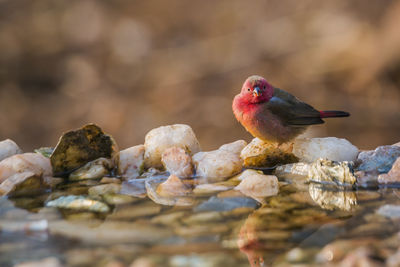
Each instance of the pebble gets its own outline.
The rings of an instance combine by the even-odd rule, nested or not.
[[[336,162],[320,158],[318,160],[311,164],[309,172],[309,177],[311,181],[315,181],[321,183],[328,183],[342,185],[347,185],[345,184],[351,185],[355,184],[356,178],[353,172],[352,165],[347,162]]]
[[[149,167],[159,168],[163,168],[161,157],[165,150],[171,147],[179,147],[184,149],[189,155],[193,155],[201,150],[200,145],[191,127],[187,125],[181,124],[176,124],[174,125],[162,126],[154,129],[147,133],[145,137],[145,144],[144,142],[145,149],[144,160],[145,168],[151,168]]]
[[[222,198],[218,198],[214,196],[213,196],[207,200],[196,207],[193,209],[197,212],[202,211],[229,211],[242,207],[250,207],[255,209],[258,205],[257,201],[251,198],[245,197],[238,197]]]
[[[112,168],[112,164],[110,159],[103,158],[99,158],[95,160],[87,163],[82,167],[70,173],[69,178],[70,181],[76,181],[92,179],[99,179],[103,177],[108,174],[109,174],[109,170]]]
[[[117,167],[117,173],[121,176],[126,179],[132,179],[136,178],[141,175],[144,171],[144,161],[145,145],[138,145],[119,151],[113,159],[114,163]]]
[[[162,155],[161,161],[167,171],[172,175],[174,175],[180,178],[188,178],[193,176],[194,170],[192,162],[192,158],[188,155],[184,149],[177,147],[173,147],[166,149]]]
[[[0,161],[16,154],[21,154],[22,152],[22,151],[15,142],[9,139],[7,139],[0,142]]]
[[[239,185],[234,188],[241,192],[245,195],[253,198],[260,202],[264,202],[263,198],[275,195],[277,195],[279,191],[279,186],[277,177],[273,175],[265,175],[257,171],[253,170],[245,170],[239,177],[240,180],[242,180]]]
[[[84,196],[76,196],[70,195],[72,196],[63,196],[51,201],[47,202],[46,205],[48,207],[55,207],[65,209],[75,210],[82,211],[90,211],[95,212],[106,213],[110,211],[110,209],[105,203],[95,200],[89,198]]]
[[[392,166],[391,170],[386,174],[382,174],[378,176],[378,182],[383,184],[394,183],[399,183],[400,181],[400,158],[399,156]]]
[[[387,204],[385,205],[380,207],[377,211],[378,214],[392,219],[400,219],[400,205],[397,205]]]
[[[374,171],[378,171],[380,173],[385,173],[389,172],[393,164],[398,157],[400,157],[400,146],[393,146],[387,145],[389,146],[382,146],[378,147],[374,150],[361,152],[358,156],[357,162],[359,162],[358,170],[366,172]]]
[[[180,180],[180,178],[175,175],[171,174],[166,181],[158,185],[157,190],[156,189],[157,194],[163,197],[183,196],[188,195],[191,191],[191,189]]]

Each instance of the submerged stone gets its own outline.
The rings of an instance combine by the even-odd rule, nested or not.
[[[51,201],[47,202],[46,205],[48,207],[55,207],[63,209],[67,209],[79,211],[89,211],[93,212],[106,213],[110,211],[110,208],[104,203],[97,200],[94,200],[88,197],[71,195],[72,196],[63,196]]]
[[[398,157],[400,157],[400,146],[382,146],[378,147],[374,150],[360,152],[357,160],[359,164],[357,170],[366,172],[377,171],[380,173],[385,173],[389,172],[393,164]]]
[[[184,149],[177,147],[172,147],[167,149],[166,149],[162,155],[162,160],[161,158],[162,163],[167,171],[172,175],[176,175],[177,177],[184,178],[188,178],[193,176],[194,168],[193,169],[192,158],[186,152]]]
[[[87,163],[102,157],[111,159],[116,149],[116,144],[112,137],[104,133],[101,128],[94,124],[88,124],[80,129],[68,132],[62,135],[50,158],[54,173],[57,176],[64,176],[83,166]]]
[[[95,160],[90,162],[89,162],[82,167],[72,172],[69,176],[69,180],[71,181],[75,181],[91,179],[99,179],[108,174],[109,174],[111,167],[112,169],[112,164],[110,159],[103,158],[99,158]]]
[[[308,179],[308,175],[310,170],[310,164],[302,162],[297,163],[289,164],[279,166],[274,170],[274,174],[279,178],[288,180],[292,182],[303,182]]]
[[[295,139],[293,146],[293,154],[298,157],[300,161],[304,162],[311,163],[315,161],[320,158],[322,158],[334,161],[355,161],[359,152],[358,148],[353,145],[347,140],[334,137],[327,137],[325,138],[313,138]]]
[[[263,199],[270,196],[277,195],[279,191],[279,186],[277,177],[273,175],[265,175],[257,171],[253,170],[247,170],[242,173],[244,177],[238,186],[235,187],[235,189],[240,191],[245,195],[253,198],[262,203],[264,202]]]
[[[182,196],[188,195],[191,191],[191,189],[180,180],[180,178],[175,175],[171,174],[166,181],[158,185],[157,189],[156,190],[157,194],[163,197],[167,197]]]
[[[161,155],[167,149],[171,147],[178,147],[184,149],[190,156],[200,151],[200,145],[191,127],[187,125],[181,124],[176,124],[174,125],[162,126],[154,129],[147,133],[145,139],[145,153],[144,158],[145,168],[155,167],[156,168],[162,168]]]
[[[120,193],[123,194],[132,196],[142,198],[146,197],[146,193],[145,180],[147,179],[132,179],[123,182],[121,188]]]
[[[126,179],[133,179],[139,177],[144,171],[144,155],[145,149],[144,145],[138,145],[123,150],[117,153],[114,159],[115,164],[117,167],[117,173],[121,176]]]
[[[355,192],[351,191],[339,190],[328,190],[320,186],[321,185],[311,183],[309,186],[309,193],[312,199],[322,208],[328,210],[333,210],[338,209],[346,211],[352,211],[353,207],[357,205],[357,198]]]
[[[292,143],[285,143],[280,145],[276,143],[268,143],[261,140],[255,137],[241,152],[240,156],[244,162],[244,166],[249,168],[254,167],[273,167],[277,165],[280,165],[289,163],[293,163],[298,161],[297,157],[292,153]]]
[[[229,211],[233,210],[237,208],[246,207],[254,208],[254,209],[258,206],[258,202],[252,198],[244,197],[217,198],[219,197],[214,196],[212,196],[214,197],[211,197],[206,201],[194,208],[194,211],[198,212],[201,211]]]
[[[202,177],[207,178],[209,182],[219,181],[237,174],[242,170],[242,166],[243,162],[240,156],[240,149],[236,148],[239,146],[243,146],[245,144],[241,141],[237,141],[232,143],[223,145],[217,150],[206,152],[202,152],[196,153],[193,157],[193,161],[195,165],[196,169],[196,175]]]
[[[383,174],[379,175],[378,180],[379,183],[387,184],[390,183],[400,183],[400,158],[399,156],[392,166],[391,170],[386,174]]]
[[[332,183],[342,185],[346,184],[351,185],[355,184],[356,178],[354,175],[352,165],[348,162],[337,162],[329,160],[323,159],[319,159],[311,164],[309,172],[309,177],[311,181],[322,183]]]
[[[0,141],[0,161],[16,154],[21,154],[22,152],[22,151],[15,142],[10,139],[5,139],[7,140]]]

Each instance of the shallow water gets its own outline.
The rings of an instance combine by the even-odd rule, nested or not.
[[[267,198],[263,205],[232,190],[191,197],[193,206],[169,206],[156,204],[148,198],[129,197],[118,201],[123,204],[111,205],[112,211],[108,213],[98,213],[61,210],[53,207],[44,207],[45,201],[63,195],[85,195],[91,186],[99,183],[95,181],[60,186],[58,191],[46,192],[39,196],[19,198],[0,198],[0,266],[13,266],[20,262],[40,260],[49,257],[54,257],[67,266],[130,266],[182,266],[284,266],[297,263],[322,265],[327,262],[339,263],[350,252],[364,246],[372,251],[371,258],[382,265],[388,257],[396,252],[399,246],[400,214],[395,215],[389,208],[389,215],[384,216],[376,213],[380,207],[389,204],[400,205],[400,190],[395,188],[382,188],[378,190],[340,191],[328,190],[315,185],[293,185],[282,182],[277,196]],[[329,249],[326,244],[330,244],[336,249]],[[119,195],[113,195],[115,201]]]

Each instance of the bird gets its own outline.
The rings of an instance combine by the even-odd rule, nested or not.
[[[246,79],[239,94],[235,96],[232,105],[233,112],[236,118],[249,133],[265,142],[275,142],[279,144],[285,143],[291,141],[306,130],[308,126],[323,123],[325,118],[344,117],[351,116],[348,112],[335,110],[323,111],[319,111],[291,94],[281,89],[273,87],[265,78],[258,75],[252,75]]]

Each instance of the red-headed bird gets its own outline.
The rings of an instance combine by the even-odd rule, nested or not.
[[[274,87],[270,84],[262,76],[253,75],[246,79],[241,90],[241,93],[235,96],[232,106],[235,117],[245,128],[249,132],[255,137],[267,142],[277,142],[280,144],[291,140],[306,130],[309,125],[324,123],[323,118],[340,117],[346,117],[351,114],[343,111],[319,111],[308,105],[286,91]]]

